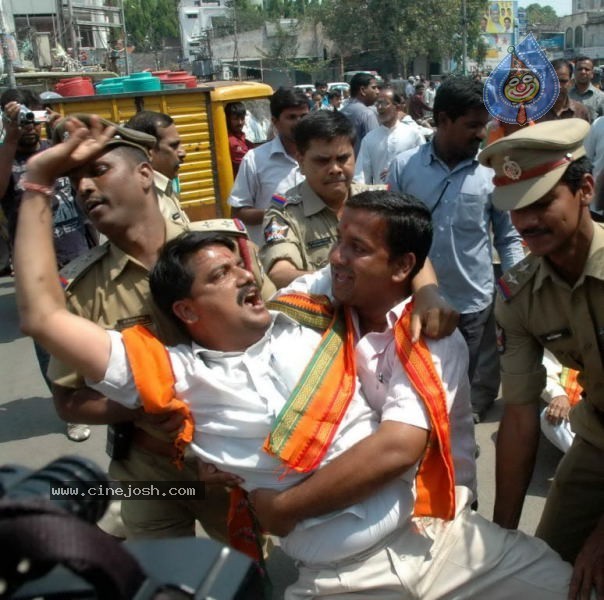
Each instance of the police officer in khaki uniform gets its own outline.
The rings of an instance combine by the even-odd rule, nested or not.
[[[149,150],[151,166],[154,170],[154,181],[161,211],[165,217],[177,223],[188,224],[190,220],[181,206],[179,196],[174,189],[174,181],[177,176],[179,169],[186,157],[186,151],[173,119],[168,114],[146,110],[137,112],[124,126],[151,135],[156,139],[156,144]]]
[[[263,222],[265,243],[261,250],[261,259],[267,273],[278,288],[284,287],[303,273],[317,270],[327,265],[329,252],[335,240],[339,213],[349,195],[367,189],[385,189],[385,186],[351,186],[355,168],[354,146],[355,130],[350,121],[339,112],[317,111],[303,118],[294,130],[300,170],[306,177],[305,181],[281,195],[277,194],[273,196]]]
[[[187,341],[178,327],[162,315],[152,302],[148,282],[148,273],[165,241],[177,236],[184,229],[170,220],[165,220],[159,210],[153,184],[153,172],[147,160],[147,149],[156,142],[153,137],[132,130],[117,128],[115,137],[107,143],[105,152],[73,174],[79,198],[94,225],[108,237],[108,242],[68,266],[62,273],[67,283],[66,293],[69,309],[106,327],[121,329],[137,323],[146,325],[168,343]],[[110,468],[111,477],[124,481],[185,481],[198,479],[195,460],[188,458],[184,471],[178,471],[172,464],[173,448],[168,430],[178,428],[180,423],[172,417],[162,424],[138,411],[127,411],[86,387],[81,378],[53,359],[49,372],[54,383],[53,392],[59,414],[64,418],[78,419],[93,423],[115,423],[137,419],[124,447],[121,427],[112,440],[115,452]],[[168,537],[194,535],[195,519],[199,520],[210,536],[225,541],[228,497],[223,488],[208,485],[204,499],[169,499],[151,498],[122,503],[122,516],[130,538]],[[260,268],[242,224],[227,219],[191,224],[192,228],[224,233],[236,239],[243,259],[261,278]],[[56,134],[59,138],[66,129],[59,123]],[[270,284],[263,292],[270,295],[274,289]],[[85,123],[90,123],[89,116],[81,116]]]
[[[574,443],[559,465],[537,533],[565,558],[576,565],[569,597],[587,598],[592,585],[604,596],[604,226],[593,221],[589,209],[594,183],[583,142],[590,126],[580,118],[563,121],[542,123],[519,131],[487,147],[479,156],[479,160],[496,171],[493,203],[500,209],[511,211],[512,222],[526,242],[531,254],[503,276],[499,283],[496,314],[505,408],[497,440],[497,487],[494,520],[504,527],[517,528],[525,494],[532,474],[539,436],[539,397],[545,385],[546,374],[542,362],[545,347],[564,365],[580,371],[579,380],[585,391],[585,398],[571,411],[571,425],[576,434]]]

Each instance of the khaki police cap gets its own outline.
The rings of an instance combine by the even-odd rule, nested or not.
[[[133,147],[141,150],[148,156],[151,149],[155,147],[156,143],[156,139],[154,136],[129,128],[117,125],[106,119],[98,117],[99,122],[103,125],[103,129],[110,126],[115,128],[114,136],[105,143],[104,149],[124,145]],[[53,130],[53,142],[58,143],[63,141],[68,133],[66,129],[66,122],[71,118],[77,119],[83,123],[86,127],[90,127],[92,115],[88,114],[79,113],[70,115],[58,121]]]
[[[535,202],[547,194],[558,182],[572,162],[586,155],[583,142],[591,126],[584,120],[573,118],[545,122],[526,127],[487,146],[478,156],[480,163],[495,170],[493,202],[499,210],[511,210],[523,208]]]

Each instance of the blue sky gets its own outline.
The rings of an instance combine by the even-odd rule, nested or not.
[[[519,5],[526,7],[532,3],[536,3],[543,6],[550,5],[556,12],[558,16],[564,16],[570,14],[572,10],[572,0],[554,0],[533,2],[530,0],[519,1]]]

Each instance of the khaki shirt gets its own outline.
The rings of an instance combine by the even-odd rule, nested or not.
[[[562,364],[580,372],[579,381],[586,391],[586,399],[575,407],[571,414],[571,423],[574,431],[590,443],[604,449],[604,370],[603,366],[604,346],[604,226],[594,223],[594,235],[586,264],[582,275],[572,287],[561,278],[544,258],[528,256],[505,274],[498,284],[499,290],[495,309],[502,376],[503,397],[507,403],[522,404],[537,403],[545,386],[546,374],[542,362],[544,348],[548,349]]]
[[[277,260],[288,260],[300,271],[316,271],[327,265],[330,251],[337,237],[338,217],[309,186],[306,180],[282,195],[274,195],[263,220],[264,236],[265,242],[260,251],[260,259],[267,273]],[[351,194],[356,194],[369,189],[386,189],[385,185],[367,185],[351,184]]]
[[[188,338],[173,321],[162,313],[151,299],[147,268],[111,243],[108,242],[65,266],[61,273],[62,277],[67,280],[66,296],[68,309],[74,313],[95,322],[104,328],[120,330],[136,324],[144,324],[168,345],[187,342]],[[191,223],[186,229],[224,233],[235,240],[240,251],[239,239],[243,240],[250,258],[251,266],[257,280],[262,283],[262,294],[264,298],[270,297],[275,291],[273,284],[263,275],[254,244],[248,239],[244,228],[231,219],[216,219]],[[86,386],[84,380],[71,369],[52,357],[47,374],[53,382],[64,387],[77,388]],[[185,230],[181,225],[166,220],[166,239],[173,239]]]
[[[158,199],[160,210],[164,218],[180,224],[189,224],[190,220],[185,212],[182,208],[178,196],[174,191],[172,181],[162,174],[154,170],[154,184]]]

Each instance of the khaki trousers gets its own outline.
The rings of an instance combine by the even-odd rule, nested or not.
[[[300,565],[300,578],[286,590],[285,600],[295,600],[315,598],[345,599],[418,600],[472,599],[484,598],[491,600],[543,600],[566,599],[572,568],[542,541],[517,531],[505,530],[466,508],[451,522],[434,519],[415,519],[389,537],[382,545],[368,552],[337,564],[310,566]]]
[[[594,530],[597,523],[604,513],[604,451],[589,443],[576,435],[573,443],[559,464],[547,498],[545,508],[536,532],[537,536],[543,539],[566,560],[573,562],[589,534]]]
[[[204,499],[178,498],[153,498],[121,500],[121,514],[129,540],[191,536],[195,536],[195,520],[199,521],[207,534],[212,538],[224,543],[228,543],[227,528],[226,524],[230,497],[224,487],[214,485],[205,486],[205,495]],[[197,481],[197,470],[194,457],[186,458],[184,468],[180,471],[171,463],[169,458],[152,453],[133,445],[127,459],[111,462],[109,472],[112,478],[121,481],[173,481],[178,482]]]

